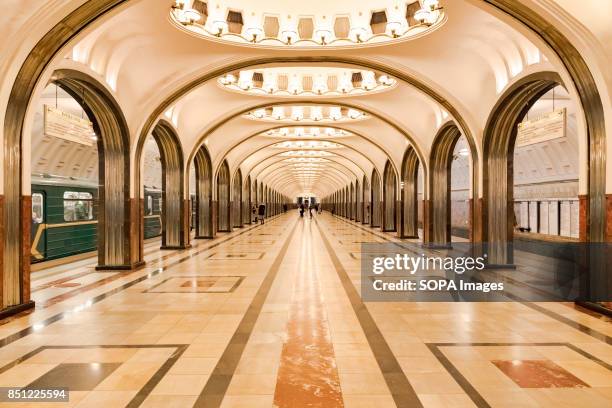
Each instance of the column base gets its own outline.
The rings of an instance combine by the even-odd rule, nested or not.
[[[609,309],[598,304],[594,302],[584,301],[576,301],[575,304],[577,305],[596,312],[606,316],[612,318],[612,310]]]
[[[186,244],[188,245],[169,246],[161,246],[160,249],[163,250],[182,250],[191,248],[191,244]]]
[[[209,236],[195,236],[194,239],[201,240],[205,240],[203,239],[210,240],[214,238],[215,237]]]
[[[130,265],[97,265],[94,269],[100,271],[119,270],[133,270],[142,268],[145,264],[145,261],[140,261]]]
[[[27,310],[33,309],[36,303],[32,300],[28,301],[28,302],[16,305],[10,306],[0,311],[0,320],[4,319],[9,317]]]
[[[451,244],[447,244],[431,243],[424,243],[421,245],[423,248],[432,249],[451,249],[453,248]]]
[[[485,263],[485,269],[497,269],[510,270],[514,270],[516,269],[516,265],[514,264],[491,264]]]

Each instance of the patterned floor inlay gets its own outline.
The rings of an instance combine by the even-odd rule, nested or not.
[[[265,252],[219,252],[209,255],[206,259],[213,260],[260,260],[265,256]]]
[[[275,240],[265,239],[247,239],[239,241],[230,244],[234,247],[237,246],[248,246],[252,244],[259,245],[272,245],[276,242]]]
[[[68,388],[70,406],[136,407],[141,405],[187,348],[183,345],[147,345],[42,346],[7,364],[0,368],[0,387],[14,387],[38,389]],[[12,406],[4,404],[0,406]]]
[[[240,284],[244,280],[244,276],[201,276],[180,276],[168,278],[146,290],[142,293],[229,293],[234,291]]]
[[[588,385],[561,367],[549,360],[493,360],[492,363],[522,388],[559,388],[588,387]]]
[[[559,406],[559,402],[552,402],[550,391],[555,392],[554,396],[566,395],[568,404],[560,406],[610,406],[605,397],[612,383],[612,373],[610,365],[604,361],[570,343],[449,343],[439,344],[431,343],[427,345],[447,371],[478,407],[493,407],[518,398],[521,402],[515,406]]]
[[[46,373],[26,386],[26,388],[42,389],[59,388],[68,387],[72,391],[91,391],[103,381],[121,365],[120,363],[99,363],[63,363],[56,366]]]
[[[607,408],[612,406],[612,327],[609,320],[567,304],[506,302],[486,303],[363,302],[360,297],[361,265],[355,258],[362,250],[361,242],[388,241],[391,249],[406,245],[411,250],[431,251],[362,225],[324,215],[303,219],[292,214],[253,228],[238,229],[210,240],[193,241],[193,247],[182,251],[153,251],[143,268],[130,272],[99,272],[77,265],[41,271],[33,286],[37,309],[0,322],[0,387],[69,387],[69,403],[0,403],[0,408],[28,407],[197,408],[262,407],[399,408],[516,408]],[[346,234],[332,236],[339,224]]]

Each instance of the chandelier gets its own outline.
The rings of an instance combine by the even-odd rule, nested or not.
[[[288,141],[284,142],[277,143],[272,146],[273,148],[292,149],[335,149],[340,148],[343,146],[336,143],[325,141]]]
[[[327,138],[345,137],[353,135],[351,132],[341,129],[327,127],[325,128],[309,126],[311,127],[286,127],[268,130],[262,133],[263,136],[289,138],[310,138],[314,139],[322,137]]]
[[[309,158],[301,157],[294,157],[286,159],[285,158],[284,162],[291,163],[325,163],[330,161],[328,160],[323,158],[317,157],[307,157]]]
[[[314,122],[325,123],[342,122],[362,120],[368,117],[365,113],[356,109],[336,106],[285,106],[281,105],[257,109],[242,116],[246,119],[273,122]]]
[[[242,7],[232,7],[216,3],[211,5],[212,1],[194,0],[175,0],[170,12],[172,21],[190,33],[207,38],[245,45],[268,47],[348,47],[358,45],[378,45],[397,40],[417,38],[436,28],[445,21],[444,8],[440,6],[439,0],[425,0],[415,1],[407,5],[400,1],[378,0],[384,11],[363,10],[353,7],[345,12],[332,16],[308,13],[304,15],[280,14],[272,10],[261,10],[257,8],[252,10],[234,11]],[[305,25],[310,28],[304,30]]]
[[[364,95],[390,89],[398,83],[395,79],[385,74],[378,74],[373,71],[347,68],[312,66],[311,67],[274,67],[239,71],[229,73],[218,78],[218,84],[225,89],[238,92],[262,96],[287,97],[320,97]],[[281,114],[280,109],[272,113],[272,118],[290,118],[295,121],[300,121],[305,117],[298,106],[288,117],[286,112]],[[341,118],[340,112],[329,112],[329,118],[337,120]],[[358,119],[357,111],[353,110],[349,113]],[[256,114],[265,117],[261,110]],[[309,116],[313,118],[313,112]]]
[[[297,157],[325,157],[334,156],[334,154],[330,152],[322,150],[290,150],[279,154],[282,156]]]

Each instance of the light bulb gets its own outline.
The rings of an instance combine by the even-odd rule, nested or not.
[[[239,75],[238,86],[245,91],[250,89],[252,87],[253,83],[252,79],[253,75],[253,71],[240,71]]]
[[[315,78],[313,87],[313,91],[318,94],[320,95],[325,93],[328,91],[327,82],[327,78],[322,74],[318,74]]]
[[[303,118],[303,111],[302,107],[293,107],[291,116],[294,121],[301,121]]]
[[[227,32],[228,26],[227,22],[222,20],[217,20],[212,22],[213,33],[218,36],[219,36],[224,33]]]
[[[379,82],[384,85],[387,86],[389,86],[393,84],[394,80],[388,76],[386,75],[381,75],[379,78]]]
[[[393,36],[393,37],[397,37],[401,35],[402,25],[402,23],[398,21],[389,21],[386,26],[386,30],[387,34]]]
[[[370,34],[368,30],[364,27],[353,27],[349,32],[349,39],[354,42],[359,43],[367,41],[370,37]]]
[[[255,42],[264,38],[264,30],[260,27],[254,26],[246,29],[244,32],[245,37],[250,41]]]
[[[282,107],[273,107],[273,110],[272,115],[276,120],[280,120],[284,118],[284,108]]]
[[[298,33],[296,31],[292,30],[285,30],[281,32],[280,36],[280,40],[288,45],[292,44],[293,43],[299,39]]]
[[[353,88],[352,79],[352,75],[348,72],[344,72],[341,77],[340,79],[340,83],[338,89],[341,93],[346,93],[350,92]]]
[[[348,116],[352,119],[356,119],[360,117],[361,115],[362,114],[358,111],[354,109],[349,109],[348,114]]]
[[[335,121],[340,120],[342,117],[341,108],[339,107],[331,107],[330,110],[330,118]]]
[[[328,44],[332,39],[333,35],[331,31],[327,29],[317,29],[314,33],[313,39],[323,45]]]
[[[371,71],[362,71],[362,87],[367,91],[374,89],[377,85],[374,73]]]
[[[288,90],[290,93],[295,95],[301,92],[302,90],[301,82],[301,78],[296,74],[293,74],[289,79]]]
[[[422,0],[423,7],[433,11],[434,10],[438,8],[439,4],[439,0]]]
[[[415,12],[414,17],[415,19],[421,23],[425,23],[430,20],[430,11],[424,8],[422,8]]]

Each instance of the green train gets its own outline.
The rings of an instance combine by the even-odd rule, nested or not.
[[[31,263],[46,261],[97,250],[98,189],[96,184],[64,178],[33,178],[32,187]],[[144,233],[145,240],[161,235],[161,213],[162,197],[161,190],[145,188],[144,207],[145,214]]]
[[[144,196],[144,239],[150,239],[161,235],[162,227],[161,221],[162,201],[162,190],[145,187]]]

